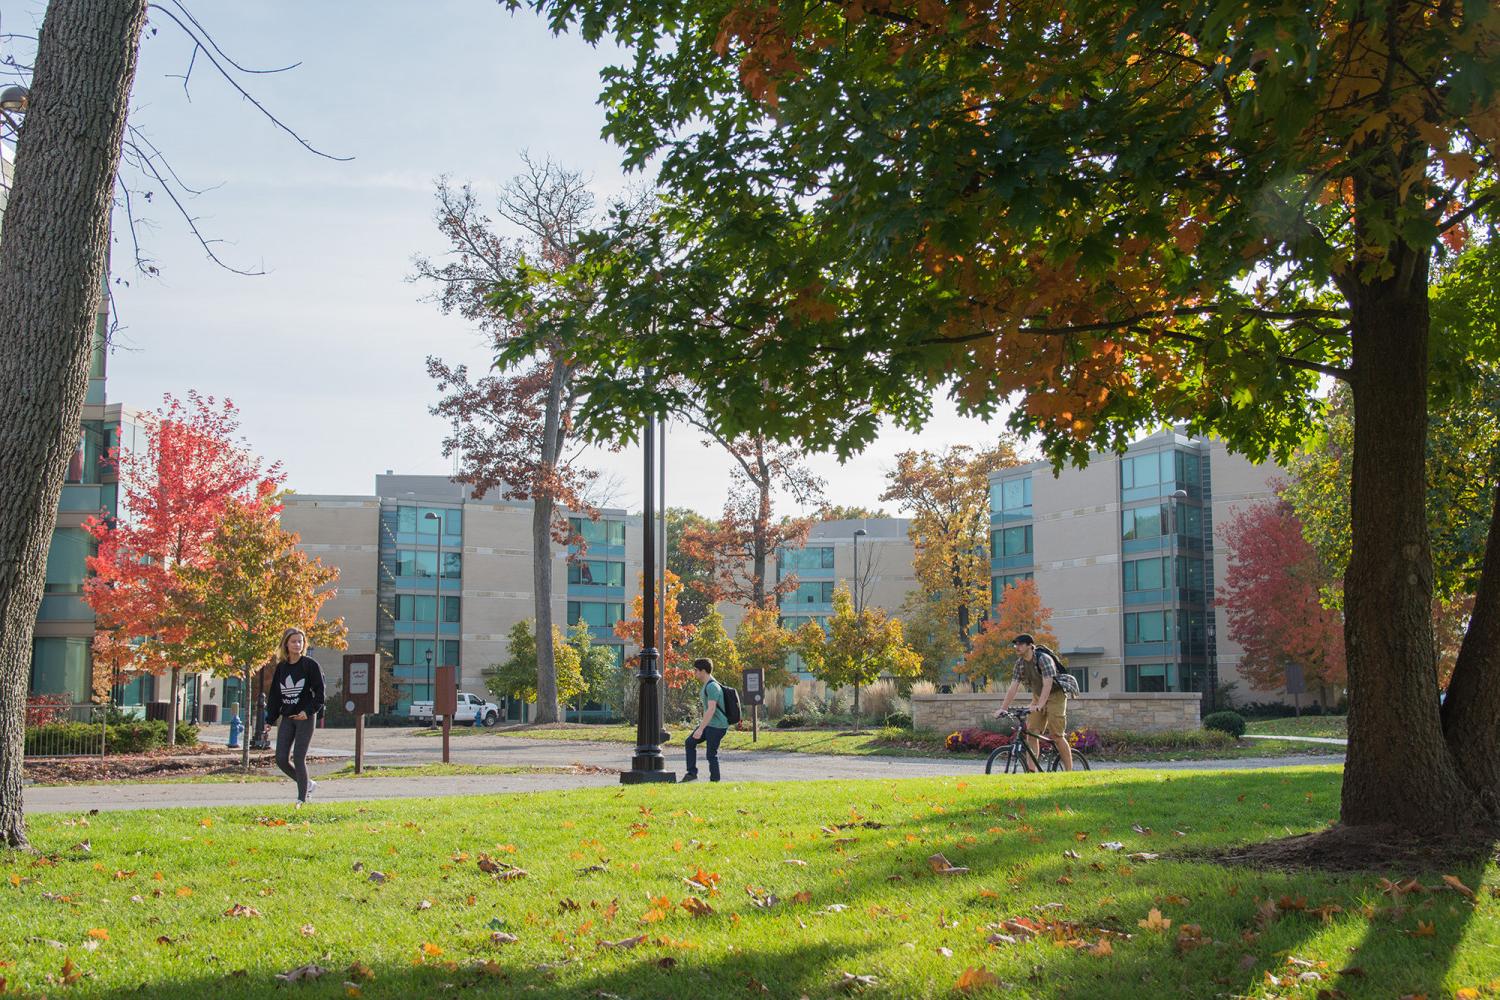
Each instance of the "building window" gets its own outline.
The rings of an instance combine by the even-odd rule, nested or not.
[[[826,633],[828,629],[828,616],[797,616],[780,616],[778,620],[781,626],[791,632],[795,632],[807,623],[815,623]]]
[[[1150,591],[1165,590],[1167,585],[1170,557],[1155,557],[1147,559],[1128,561],[1123,564],[1123,588],[1125,592]]]
[[[1006,558],[1023,555],[1030,555],[1033,551],[1033,529],[1031,525],[1025,525],[1001,529],[991,533],[991,558]]]
[[[396,665],[409,667],[426,666],[428,653],[433,649],[433,643],[431,639],[424,640],[398,639],[396,643]],[[442,640],[442,661],[436,666],[458,666],[460,646],[459,640]]]
[[[80,594],[88,574],[86,559],[97,554],[97,547],[92,537],[85,530],[74,528],[59,528],[54,530],[46,562],[44,592],[50,594]]]
[[[423,595],[397,594],[396,599],[396,621],[401,622],[433,623],[436,604],[436,595]],[[460,621],[461,607],[461,598],[457,596],[446,596],[442,598],[444,623],[455,623]]]
[[[439,508],[435,507],[401,506],[398,509],[398,531],[405,534],[437,535],[439,523],[443,524],[443,535],[462,535],[462,511],[458,509]],[[436,514],[439,519],[435,520],[427,517],[428,513]]]
[[[567,624],[571,626],[576,625],[581,620],[591,627],[612,627],[619,621],[624,619],[622,602],[594,602],[568,601],[567,606]]]
[[[404,577],[415,577],[430,578],[436,575],[439,554],[435,551],[402,550],[397,550],[397,575]]]
[[[30,690],[32,694],[63,695],[75,704],[89,701],[92,685],[90,638],[44,637],[33,640]]]
[[[1169,610],[1163,611],[1135,612],[1124,614],[1124,637],[1126,644],[1163,642],[1173,641],[1173,612]]]
[[[1122,539],[1127,541],[1165,536],[1168,513],[1166,505],[1154,505],[1146,507],[1133,508],[1122,511]]]
[[[575,585],[590,585],[616,587],[624,587],[625,564],[621,562],[611,562],[600,560],[584,560],[568,562],[568,583]]]
[[[1173,664],[1155,663],[1157,664],[1127,664],[1125,668],[1126,692],[1166,692],[1179,690],[1177,667]]]
[[[449,579],[459,579],[462,575],[462,554],[458,552],[442,552],[441,556],[442,562],[442,575]]]
[[[113,472],[112,463],[108,460],[109,450],[109,435],[103,421],[82,421],[79,443],[66,469],[65,482],[71,484],[99,484],[103,474]]]
[[[1032,479],[1029,475],[1024,477],[995,481],[991,483],[990,492],[991,512],[1014,516],[1030,516],[1032,512]]]
[[[796,574],[803,574],[833,569],[835,552],[833,546],[820,546],[798,549],[784,550],[779,555],[780,576],[784,578]]]
[[[800,604],[832,604],[834,597],[835,583],[831,581],[810,581],[799,583],[796,589],[785,595],[780,600],[783,607],[792,606]]]
[[[587,546],[600,545],[621,546],[625,545],[625,522],[621,520],[593,519],[578,517],[570,517],[569,522],[573,533],[582,537]]]

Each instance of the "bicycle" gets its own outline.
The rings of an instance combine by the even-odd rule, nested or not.
[[[1015,720],[1016,726],[1009,741],[992,751],[985,762],[985,774],[994,773],[995,765],[1004,756],[1004,767],[1002,773],[1015,773],[1044,770],[1054,772],[1062,769],[1062,762],[1054,741],[1044,734],[1030,734],[1039,743],[1040,753],[1033,752],[1026,738],[1025,719],[1033,710],[1029,708],[1011,709],[1003,713]],[[1074,747],[1072,754],[1074,770],[1090,771],[1090,763],[1082,752]],[[1028,759],[1031,767],[1026,766]]]

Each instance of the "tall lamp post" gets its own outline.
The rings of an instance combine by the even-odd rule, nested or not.
[[[853,569],[854,585],[853,600],[856,616],[862,612],[861,585],[859,570],[858,547],[860,538],[868,534],[865,528],[857,528],[853,534]]]
[[[1183,630],[1181,603],[1181,591],[1179,575],[1178,531],[1179,523],[1179,503],[1189,496],[1185,490],[1177,489],[1169,496],[1170,565],[1168,583],[1172,597],[1171,605],[1174,616],[1174,626],[1182,637],[1187,638],[1190,634]],[[1173,658],[1179,667],[1179,683],[1182,679],[1181,674],[1184,666],[1183,645],[1179,642]]]
[[[656,496],[656,417],[648,416],[643,429],[644,491],[643,515],[642,648],[639,655],[638,716],[636,745],[630,769],[621,773],[621,784],[676,782],[675,772],[665,770],[665,762],[660,748],[662,715],[659,691],[662,679],[658,663],[660,652],[656,646],[657,601]]]
[[[429,658],[429,672],[428,676],[429,696],[436,704],[433,665],[441,666],[441,656],[439,652],[441,648],[442,596],[441,592],[442,572],[442,516],[430,510],[423,514],[423,519],[435,521],[437,551],[435,557],[435,571],[434,644]]]

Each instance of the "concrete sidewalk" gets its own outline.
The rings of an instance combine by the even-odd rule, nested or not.
[[[320,782],[312,803],[390,798],[474,796],[618,785],[617,770],[629,766],[630,747],[618,744],[508,738],[489,740],[477,736],[454,741],[453,763],[565,768],[576,764],[605,769],[604,773],[527,773],[454,776],[344,778]],[[27,813],[70,811],[290,804],[295,795],[290,781],[218,782],[124,783],[101,785],[26,787],[24,801]],[[968,757],[947,758],[833,755],[757,751],[722,754],[723,773],[728,781],[873,780],[950,776],[985,779],[982,760]],[[1306,756],[1199,761],[1166,761],[1131,763],[1094,762],[1094,770],[1128,769],[1207,770],[1270,768],[1283,766],[1342,764],[1342,757],[1311,755]],[[383,766],[398,757],[411,764],[436,762],[441,750],[435,741],[423,740],[408,752],[386,749],[378,755]],[[312,754],[343,757],[349,749],[315,736]],[[682,775],[682,750],[668,745],[668,766]],[[1028,780],[1027,776],[996,776],[995,782]]]

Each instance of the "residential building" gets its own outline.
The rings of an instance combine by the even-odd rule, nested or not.
[[[1053,611],[1051,622],[1064,656],[1085,692],[1213,692],[1215,684],[1238,683],[1238,698],[1247,698],[1250,688],[1237,669],[1243,651],[1221,630],[1215,604],[1217,584],[1224,579],[1228,557],[1217,530],[1246,506],[1270,498],[1281,468],[1231,455],[1222,442],[1165,431],[1132,443],[1123,455],[1095,455],[1086,467],[1054,471],[1045,461],[998,471],[990,477],[992,587],[996,602],[1007,585],[1034,578],[1042,604]]]
[[[399,695],[395,713],[404,714],[411,701],[430,699],[435,666],[456,666],[461,690],[483,692],[485,672],[507,658],[510,627],[535,615],[531,532],[532,506],[529,502],[469,498],[468,488],[444,476],[406,476],[389,473],[377,476],[374,496],[291,495],[283,512],[283,525],[301,536],[302,550],[341,570],[336,595],[323,607],[326,616],[343,618],[348,628],[348,652],[383,651],[393,664]],[[585,552],[553,543],[553,620],[562,629],[586,621],[595,640],[613,649],[618,662],[633,652],[613,633],[614,624],[628,615],[641,570],[641,526],[639,516],[606,509],[596,519],[572,516],[573,529],[585,539]],[[337,675],[341,653],[313,650],[330,674]],[[525,705],[506,705],[507,716],[518,721],[529,716]]]

